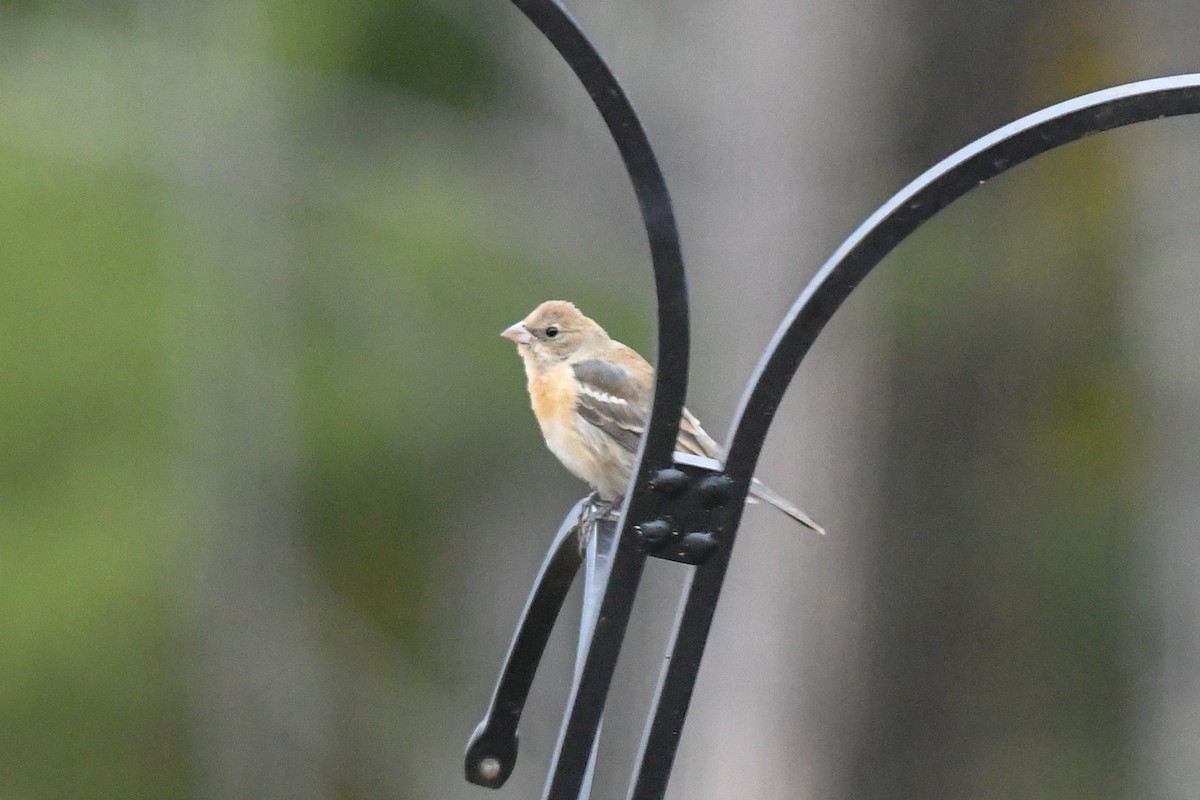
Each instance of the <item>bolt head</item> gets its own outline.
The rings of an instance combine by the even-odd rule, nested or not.
[[[640,524],[637,528],[645,545],[652,550],[660,547],[668,541],[674,532],[671,523],[663,519],[657,519]]]
[[[650,485],[653,490],[664,495],[671,497],[677,496],[687,489],[689,481],[687,474],[677,468],[665,468],[655,472],[650,481]]]
[[[492,756],[483,757],[479,762],[478,769],[480,777],[486,781],[494,781],[499,777],[501,770],[501,762],[496,758]]]
[[[702,479],[698,486],[698,493],[702,505],[707,508],[722,506],[728,502],[733,490],[733,480],[726,475],[711,475]]]
[[[706,560],[718,547],[718,543],[713,533],[705,531],[687,533],[679,544],[679,551],[680,555],[695,563],[700,563]]]

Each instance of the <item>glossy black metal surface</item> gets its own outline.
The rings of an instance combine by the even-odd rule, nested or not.
[[[798,367],[825,325],[863,278],[906,237],[950,203],[986,181],[1039,154],[1091,134],[1157,118],[1200,112],[1200,75],[1185,75],[1140,82],[1087,95],[1032,114],[970,144],[923,174],[883,205],[839,247],[801,294],[776,333],[750,381],[737,412],[724,464],[672,454],[686,388],[688,357],[687,299],[681,250],[665,184],[640,122],[609,69],[570,15],[555,0],[511,0],[537,25],[575,72],[600,111],[620,151],[639,201],[650,244],[658,301],[658,368],[652,417],[617,532],[606,530],[602,556],[593,548],[588,557],[606,559],[590,591],[574,683],[544,797],[559,800],[577,800],[590,782],[588,768],[613,673],[646,557],[662,557],[692,565],[629,792],[632,800],[656,800],[664,795],[755,466],[779,404]],[[544,645],[580,560],[578,548],[563,545],[582,506],[578,504],[563,524],[524,613],[487,717],[473,735],[465,763],[468,780],[495,788],[511,774],[516,752],[516,726]]]

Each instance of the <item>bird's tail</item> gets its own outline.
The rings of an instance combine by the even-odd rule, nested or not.
[[[825,530],[813,520],[804,512],[779,495],[757,479],[752,479],[749,494],[753,497],[766,502],[798,522],[802,525],[821,535],[825,535]]]

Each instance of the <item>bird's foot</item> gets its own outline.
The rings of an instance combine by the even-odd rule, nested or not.
[[[593,493],[589,498],[584,508],[583,517],[584,524],[591,525],[603,520],[616,518],[623,498],[619,497],[606,500]]]
[[[587,541],[595,527],[599,522],[607,520],[616,520],[623,497],[606,500],[593,493],[588,498],[581,509],[578,523],[581,550],[585,548]]]

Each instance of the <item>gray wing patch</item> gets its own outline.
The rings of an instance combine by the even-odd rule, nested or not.
[[[576,410],[582,418],[611,437],[624,449],[630,452],[636,452],[648,415],[646,390],[624,369],[610,362],[594,359],[581,362],[571,366],[580,386],[576,401]]]

